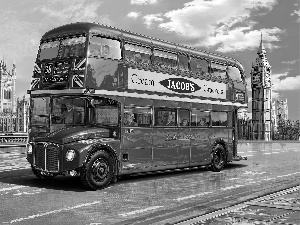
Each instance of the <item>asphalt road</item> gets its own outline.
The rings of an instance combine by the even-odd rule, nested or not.
[[[300,185],[300,142],[296,143],[248,143],[239,144],[239,155],[249,157],[246,161],[233,162],[221,172],[215,173],[202,168],[196,169],[122,178],[116,183],[103,190],[95,191],[86,191],[83,187],[79,177],[62,176],[49,180],[38,180],[32,174],[24,154],[13,148],[7,153],[0,150],[0,223],[5,224],[104,224],[171,224],[183,222],[188,218],[192,218],[200,214],[212,212],[236,204],[289,187]]]

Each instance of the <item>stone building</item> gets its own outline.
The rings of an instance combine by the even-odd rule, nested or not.
[[[28,113],[29,101],[24,98],[22,99],[16,99],[16,66],[14,63],[11,71],[8,70],[5,62],[1,60],[0,63],[0,133],[21,132],[27,132]]]
[[[263,44],[262,37],[261,38],[260,45],[257,52],[258,56],[256,59],[255,63],[252,64],[251,77],[252,99],[252,126],[253,137],[252,135],[253,140],[271,140],[272,124],[271,120],[272,116],[271,109],[272,104],[271,103],[271,67],[267,59],[266,55],[266,51]]]

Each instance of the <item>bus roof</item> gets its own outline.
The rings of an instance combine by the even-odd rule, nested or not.
[[[233,58],[225,56],[219,54],[181,45],[163,40],[132,32],[124,30],[118,28],[96,23],[84,22],[73,23],[64,25],[53,29],[47,32],[42,36],[42,40],[50,39],[59,36],[63,36],[69,34],[87,33],[92,31],[100,33],[109,34],[116,37],[123,37],[130,40],[137,41],[142,43],[151,45],[154,43],[156,46],[172,50],[178,49],[179,51],[205,57],[210,59],[214,61],[214,60],[226,62],[227,61],[235,65],[239,68],[242,73],[244,73],[243,67],[239,61]]]

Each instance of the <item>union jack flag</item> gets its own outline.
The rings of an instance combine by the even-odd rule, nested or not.
[[[78,88],[82,88],[83,86],[84,79],[84,75],[77,75],[77,74],[73,76],[72,81],[72,87]]]
[[[75,59],[74,64],[74,72],[75,70],[77,74],[79,71],[83,73],[85,69],[85,66],[86,58],[82,58],[84,59]]]
[[[35,63],[34,68],[34,74],[36,75],[40,75],[41,73],[42,64]]]
[[[40,82],[40,78],[32,78],[31,81],[31,89],[38,89],[39,87]]]

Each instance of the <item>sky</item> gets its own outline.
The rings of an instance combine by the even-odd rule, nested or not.
[[[245,69],[246,78],[248,85],[249,102],[251,103],[251,88],[250,75],[252,63],[256,58],[262,32],[263,42],[267,52],[267,57],[272,69],[272,94],[273,100],[279,99],[288,100],[289,116],[291,120],[300,120],[300,81],[299,48],[300,43],[299,34],[300,17],[299,0],[101,0],[12,0],[6,1],[0,0],[0,57],[4,58],[8,69],[12,70],[12,64],[15,63],[17,68],[17,82],[16,87],[17,97],[22,97],[30,87],[30,82],[41,36],[49,30],[59,26],[75,22],[94,22],[108,25],[172,42],[213,52],[235,58],[241,62]],[[251,113],[251,104],[248,109]]]

